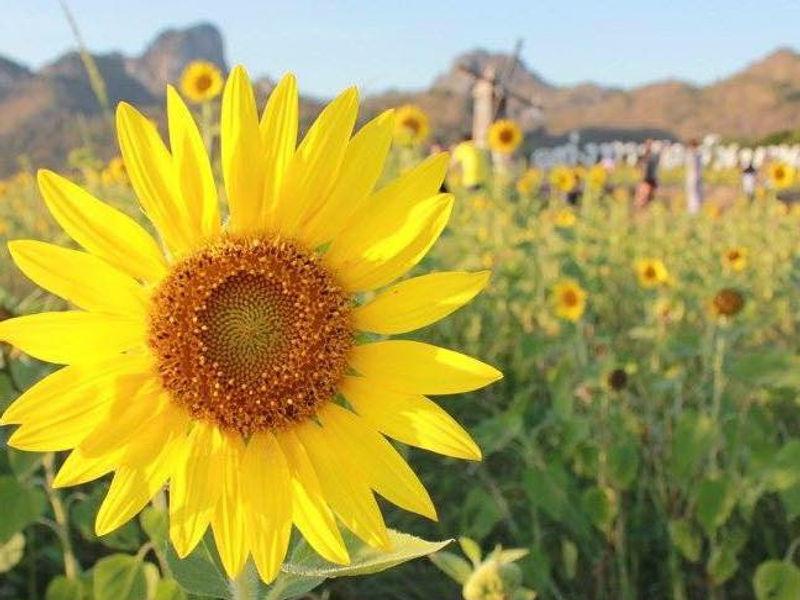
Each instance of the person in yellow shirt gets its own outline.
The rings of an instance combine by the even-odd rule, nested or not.
[[[478,148],[468,135],[465,135],[460,143],[456,145],[452,152],[451,168],[454,173],[460,176],[460,185],[470,190],[476,189],[480,187],[485,183],[487,174],[486,158],[482,150]]]

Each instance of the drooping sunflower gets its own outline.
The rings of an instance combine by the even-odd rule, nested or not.
[[[523,196],[528,196],[534,193],[540,186],[543,178],[541,170],[534,168],[529,168],[521,175],[516,184],[516,189],[519,194]]]
[[[374,547],[386,548],[390,540],[373,492],[410,511],[435,519],[435,508],[420,481],[386,437],[454,457],[479,460],[481,451],[465,431],[427,396],[478,389],[502,377],[496,369],[466,355],[412,340],[374,340],[374,335],[404,334],[437,321],[467,303],[487,284],[489,272],[438,272],[396,282],[423,258],[445,227],[454,199],[438,192],[449,162],[445,153],[436,155],[381,188],[374,190],[390,146],[394,123],[391,111],[376,117],[351,137],[358,108],[357,90],[349,88],[324,109],[297,147],[298,95],[294,76],[286,75],[274,89],[259,122],[252,86],[244,69],[236,66],[226,83],[221,110],[221,149],[228,218],[221,217],[212,169],[196,124],[176,90],[168,88],[169,150],[150,121],[126,103],[116,110],[119,142],[133,189],[160,238],[160,243],[136,222],[53,172],[40,171],[39,185],[51,214],[83,251],[36,241],[15,241],[9,245],[15,262],[30,279],[74,305],[76,310],[29,315],[0,322],[0,339],[39,359],[65,366],[34,385],[8,408],[0,423],[20,425],[9,439],[11,447],[33,451],[72,450],[56,476],[56,486],[78,485],[114,471],[110,489],[97,514],[96,529],[100,536],[126,523],[166,484],[169,488],[170,537],[180,557],[188,555],[210,525],[223,564],[230,577],[237,576],[250,555],[264,581],[273,580],[285,555],[293,523],[322,557],[340,564],[349,560],[339,524]],[[378,290],[366,303],[361,293]]]
[[[578,282],[572,279],[563,279],[555,284],[553,291],[553,299],[557,316],[564,319],[575,322],[579,320],[585,311],[588,293],[580,286]]]
[[[573,169],[563,165],[560,165],[553,168],[550,173],[549,178],[550,185],[557,190],[565,193],[571,191],[575,186],[577,182],[577,178]]]
[[[724,252],[722,258],[723,266],[726,268],[736,272],[741,272],[747,267],[747,249],[743,247],[731,247]]]
[[[781,162],[770,163],[768,167],[768,177],[771,187],[778,190],[786,189],[792,186],[795,180],[796,174],[795,168],[791,165]]]
[[[224,81],[223,76],[219,68],[215,64],[208,61],[197,60],[188,64],[181,75],[180,84],[181,93],[192,102],[198,104],[207,102],[217,97],[222,91]]]
[[[489,127],[488,138],[489,147],[494,151],[500,154],[511,154],[518,148],[522,141],[522,132],[519,126],[515,121],[508,119],[502,119],[495,122]]]
[[[416,145],[420,144],[426,140],[430,132],[429,120],[427,115],[422,109],[415,105],[409,104],[396,108],[394,137],[395,141],[402,145]]]
[[[645,258],[637,261],[635,267],[639,283],[643,288],[653,288],[668,283],[669,279],[669,272],[661,259]]]

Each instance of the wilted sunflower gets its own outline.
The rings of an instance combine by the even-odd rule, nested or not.
[[[747,249],[743,247],[731,247],[724,252],[722,258],[723,266],[735,272],[741,272],[747,267]]]
[[[771,185],[774,189],[782,190],[792,186],[795,179],[796,171],[794,167],[788,164],[780,162],[775,163],[771,163],[768,168],[768,178]]]
[[[430,130],[428,116],[422,109],[415,105],[407,104],[396,109],[394,135],[395,141],[403,145],[414,145],[422,143],[428,137]]]
[[[577,178],[574,170],[562,165],[561,166],[557,166],[552,169],[549,177],[550,185],[557,190],[565,193],[571,191],[575,186],[577,182]]]
[[[523,196],[529,196],[537,190],[541,184],[542,180],[542,172],[536,168],[528,168],[518,180],[516,184],[516,189],[519,194]]]
[[[202,103],[210,101],[216,97],[221,93],[224,83],[222,74],[220,70],[214,63],[198,60],[190,63],[184,70],[181,76],[180,84],[180,88],[185,97],[194,103]]]
[[[511,154],[518,148],[522,141],[522,131],[515,121],[508,119],[502,119],[495,122],[489,127],[488,138],[489,147],[494,151],[501,154]]]
[[[574,279],[565,279],[556,283],[553,289],[555,308],[557,316],[574,322],[579,320],[583,314],[586,306],[587,293]]]
[[[375,192],[394,127],[391,112],[376,117],[351,138],[358,107],[357,90],[349,88],[324,109],[297,148],[298,94],[294,76],[286,75],[272,92],[259,123],[253,90],[244,68],[236,67],[227,81],[221,108],[221,152],[229,218],[221,219],[211,166],[195,122],[174,88],[168,88],[169,151],[151,122],[126,103],[116,110],[119,141],[133,188],[164,247],[132,220],[51,171],[40,172],[40,188],[55,219],[85,251],[70,250],[35,240],[10,243],[13,260],[32,280],[81,309],[19,317],[0,322],[0,338],[41,360],[67,366],[40,381],[13,403],[0,422],[21,425],[8,440],[11,447],[34,451],[73,450],[56,476],[56,486],[75,485],[116,472],[96,520],[97,534],[106,534],[128,521],[168,482],[171,539],[180,557],[188,555],[211,525],[223,565],[230,577],[240,573],[250,554],[264,581],[273,580],[286,553],[292,522],[322,557],[341,564],[350,561],[336,520],[372,546],[386,549],[390,539],[373,492],[406,509],[435,519],[434,505],[417,477],[384,436],[454,457],[480,459],[480,449],[459,425],[426,396],[476,390],[502,377],[496,369],[457,352],[410,340],[360,341],[359,333],[402,334],[431,324],[468,302],[487,284],[489,273],[446,272],[423,275],[390,285],[418,263],[445,228],[454,201],[450,195],[437,194],[449,161],[439,153]],[[382,289],[369,302],[359,303],[359,293]]]
[[[667,269],[663,262],[659,259],[641,259],[636,262],[635,268],[640,285],[645,288],[653,288],[666,283],[669,281],[669,274]]]
[[[710,310],[716,316],[729,317],[734,316],[740,312],[744,306],[745,302],[744,296],[738,290],[731,288],[724,288],[717,292],[711,302]]]

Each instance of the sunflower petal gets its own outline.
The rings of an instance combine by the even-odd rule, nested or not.
[[[349,555],[332,513],[326,501],[316,474],[305,449],[292,431],[285,431],[276,436],[286,458],[290,473],[293,503],[293,521],[310,545],[326,560],[340,564],[349,564]]]
[[[79,485],[99,478],[115,469],[119,464],[119,460],[122,454],[122,449],[100,456],[86,456],[78,445],[69,455],[60,468],[53,482],[53,488],[59,488]]]
[[[271,583],[277,575],[287,552],[292,524],[292,498],[289,472],[285,457],[273,435],[267,431],[253,435],[247,447],[242,467],[245,520],[248,524],[248,539],[253,558],[261,578],[267,583]]]
[[[332,436],[336,438],[340,448],[347,448],[347,455],[349,460],[363,470],[372,488],[386,499],[400,507],[435,520],[436,512],[430,497],[422,484],[406,462],[385,438],[370,426],[367,421],[347,410],[330,402],[319,414],[324,427]]]
[[[222,165],[226,192],[230,213],[230,226],[233,231],[242,232],[251,232],[258,228],[263,210],[262,204],[264,185],[264,175],[263,159],[265,152],[263,141],[259,131],[257,111],[253,89],[246,71],[242,66],[236,66],[229,75],[223,94],[221,113],[221,145]]]
[[[59,364],[74,364],[96,362],[143,344],[146,338],[146,326],[143,318],[76,311],[47,312],[13,318],[0,322],[0,339],[43,361]]]
[[[93,255],[43,242],[28,240],[9,242],[8,247],[14,262],[27,277],[41,287],[85,310],[117,314],[144,315],[147,305],[147,292],[135,279],[111,266],[102,259]]]
[[[382,389],[378,385],[366,378],[347,376],[343,381],[340,391],[357,413],[365,419],[380,432],[401,442],[445,455],[470,460],[481,460],[481,451],[471,437],[455,420],[436,404],[424,396]]]
[[[277,230],[288,235],[297,235],[299,226],[323,204],[331,191],[346,151],[347,145],[355,123],[358,109],[358,91],[350,87],[325,107],[309,130],[289,163],[277,203],[274,207],[275,223]]]
[[[388,340],[355,346],[351,352],[349,361],[352,368],[362,375],[373,380],[376,384],[396,391],[417,394],[451,394],[476,390],[502,378],[502,373],[490,366],[469,356],[447,349],[415,341],[405,340]]]
[[[365,125],[353,138],[348,145],[342,163],[342,167],[334,187],[325,203],[311,216],[305,228],[304,238],[311,248],[328,242],[336,237],[349,219],[366,201],[382,172],[391,144],[394,121],[394,112],[390,110],[383,113]]]
[[[305,423],[297,427],[296,432],[312,463],[327,501],[346,527],[371,546],[388,550],[390,544],[386,527],[376,501],[360,470],[347,463],[346,455],[347,449],[337,444],[336,438],[328,434],[324,429],[313,423]]]
[[[131,276],[146,281],[157,281],[166,271],[163,254],[152,236],[128,216],[95,198],[78,186],[51,171],[40,170],[38,174],[39,186],[49,210],[55,219],[69,236],[88,251]]]
[[[263,205],[268,214],[263,214],[260,223],[265,227],[274,221],[272,213],[277,202],[287,168],[296,149],[299,120],[299,106],[297,82],[293,74],[287,74],[278,83],[271,93],[267,103],[259,125],[260,132],[265,151],[265,171]]]
[[[170,483],[170,538],[179,557],[184,558],[190,554],[206,531],[221,494],[222,488],[219,481],[224,465],[223,457],[224,441],[221,432],[213,425],[198,420],[186,440],[182,450],[176,461]]]
[[[244,454],[244,444],[239,434],[223,434],[222,468],[220,473],[221,479],[221,494],[211,518],[212,530],[219,555],[224,568],[230,578],[235,578],[241,573],[248,556],[247,524],[244,518],[244,512],[242,504],[242,462]]]
[[[181,199],[172,159],[153,123],[129,104],[122,102],[117,107],[116,119],[119,145],[131,184],[145,213],[154,225],[173,254],[177,255],[192,248],[193,233],[187,210]]]
[[[160,447],[176,438],[185,438],[190,422],[189,416],[186,410],[165,396],[161,401],[161,409],[144,423],[142,425],[134,438],[126,444],[120,460],[120,464],[134,468],[141,467],[155,459]]]
[[[380,294],[368,303],[355,309],[353,315],[355,327],[360,330],[389,335],[403,333],[415,330],[440,320],[467,303],[479,293],[488,283],[490,275],[489,270],[475,273],[461,272],[449,272],[433,273],[410,279],[394,285]]]
[[[194,242],[198,243],[215,235],[220,231],[220,220],[217,190],[209,158],[196,122],[178,93],[171,85],[167,87],[167,103],[170,146],[182,201],[187,210],[191,233],[195,235]]]

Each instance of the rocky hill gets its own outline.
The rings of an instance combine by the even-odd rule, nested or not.
[[[686,138],[713,132],[733,138],[761,137],[777,130],[800,128],[800,54],[784,47],[739,72],[705,87],[678,81],[663,81],[627,90],[588,83],[575,86],[555,86],[524,64],[517,65],[508,85],[520,99],[530,99],[542,108],[540,113],[531,110],[520,100],[508,101],[509,114],[520,120],[536,142],[554,141],[574,130],[581,130],[584,139],[635,138],[653,135]],[[16,170],[20,155],[35,165],[60,167],[71,148],[89,145],[105,159],[116,152],[111,127],[93,93],[79,54],[71,51],[37,71],[0,56],[0,177]],[[170,29],[159,34],[140,56],[129,57],[116,53],[95,56],[112,105],[123,99],[142,107],[156,119],[163,119],[163,96],[166,83],[176,81],[184,66],[192,59],[208,59],[227,71],[223,37],[217,28],[207,23],[183,29]],[[416,102],[430,114],[434,128],[444,140],[453,139],[470,126],[471,78],[460,66],[481,73],[489,66],[499,73],[508,67],[509,56],[478,50],[458,56],[426,90],[412,92],[390,91],[364,98],[365,116],[403,102]],[[320,107],[318,99],[303,98],[302,114],[306,123]],[[257,80],[262,96],[272,85],[272,80],[267,77]]]

